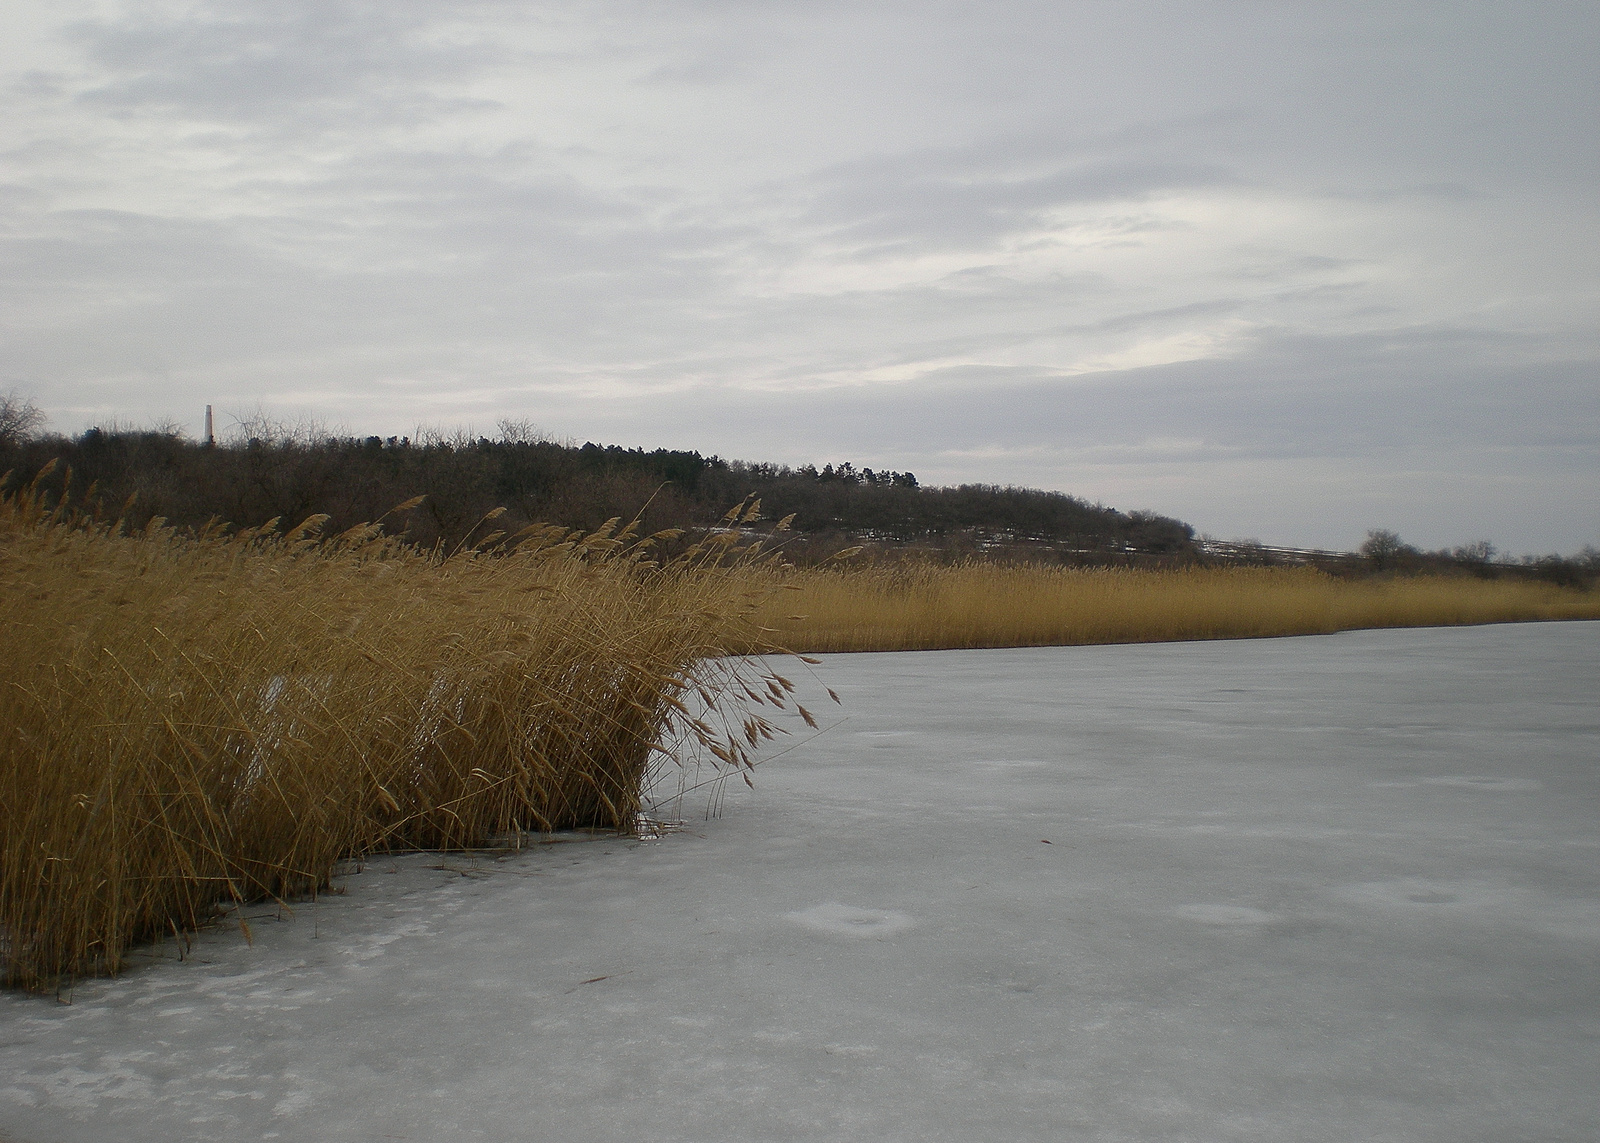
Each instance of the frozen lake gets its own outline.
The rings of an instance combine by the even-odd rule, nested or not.
[[[722,816],[657,840],[558,843],[500,861],[433,855],[374,861],[333,895],[281,922],[257,909],[253,948],[232,931],[205,935],[188,962],[155,961],[116,980],[79,985],[70,1004],[0,995],[0,1130],[25,1143],[282,1139],[286,1141],[1201,1140],[1596,1140],[1600,1132],[1600,622],[1374,632],[1247,642],[833,656],[817,672],[845,698],[839,725],[762,767],[754,791],[730,785]]]

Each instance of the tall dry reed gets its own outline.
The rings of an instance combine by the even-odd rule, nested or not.
[[[750,765],[752,748],[776,728],[759,710],[793,705],[788,682],[757,662],[719,658],[729,645],[751,646],[753,595],[727,536],[715,536],[665,566],[615,521],[588,537],[548,527],[453,554],[418,552],[368,526],[319,542],[313,521],[289,533],[178,535],[157,525],[136,535],[44,505],[27,491],[0,501],[0,649],[6,677],[0,697],[0,955],[9,982],[38,988],[72,975],[115,970],[129,942],[203,925],[222,901],[294,897],[324,887],[338,859],[384,847],[464,847],[527,831],[591,825],[631,830],[651,765],[700,752],[726,773]]]
[[[927,564],[778,570],[768,573],[778,590],[761,606],[761,620],[775,639],[800,651],[823,652],[1085,644],[1295,635],[1361,628],[1471,624],[1544,619],[1600,619],[1600,594],[1527,581],[1435,576],[1345,581],[1311,569],[1195,569],[1154,571],[970,564],[951,566]]]

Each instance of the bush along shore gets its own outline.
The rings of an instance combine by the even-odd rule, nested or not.
[[[587,534],[544,525],[503,536],[491,512],[470,542],[449,553],[401,543],[372,523],[320,537],[317,517],[281,533],[273,526],[228,534],[216,526],[183,536],[156,520],[135,531],[48,504],[34,485],[0,499],[0,620],[8,685],[0,694],[0,962],[9,984],[46,989],[78,975],[116,971],[130,942],[196,930],[229,902],[300,897],[324,889],[339,859],[376,850],[473,847],[570,827],[636,828],[643,784],[655,767],[706,762],[723,776],[748,770],[756,745],[780,732],[775,713],[796,707],[791,683],[762,660],[724,657],[728,647],[771,651],[755,627],[750,550],[739,548],[736,527],[755,507],[728,516],[727,527],[663,562],[654,553],[677,536],[642,537],[610,520]]]

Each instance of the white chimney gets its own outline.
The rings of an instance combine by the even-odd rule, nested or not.
[[[206,445],[214,445],[214,435],[213,412],[212,405],[207,404],[205,410],[204,436]]]

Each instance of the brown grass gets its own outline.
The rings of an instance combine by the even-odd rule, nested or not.
[[[448,556],[404,547],[369,525],[320,543],[312,523],[293,532],[182,537],[158,526],[136,536],[44,506],[27,492],[0,501],[0,608],[5,684],[0,693],[0,966],[9,982],[39,988],[73,975],[115,970],[129,942],[204,925],[223,901],[302,896],[325,886],[338,859],[384,847],[467,847],[526,832],[587,825],[633,830],[647,771],[671,757],[701,756],[728,774],[751,764],[751,748],[776,730],[753,706],[793,704],[788,683],[755,662],[718,658],[726,646],[759,644],[748,617],[756,600],[728,536],[715,537],[664,567],[651,561],[651,545],[609,525],[588,537],[549,527]]]
[[[1521,580],[1487,580],[1443,575],[1345,581],[1310,569],[1195,569],[1160,571],[968,564],[953,566],[925,564],[770,571],[780,588],[762,605],[761,620],[776,640],[803,652],[825,652],[1089,644],[1296,635],[1364,628],[1474,624],[1531,620],[1600,618],[1600,594]]]

